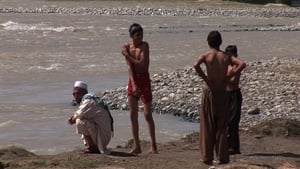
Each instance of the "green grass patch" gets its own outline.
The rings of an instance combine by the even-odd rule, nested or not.
[[[84,156],[76,154],[74,155],[69,155],[63,165],[64,167],[72,169],[81,169],[92,168],[96,168],[100,166],[105,166],[112,165],[114,162],[112,158],[103,155],[97,154],[93,154],[94,157],[91,158],[90,156]]]
[[[47,161],[43,160],[39,160],[37,161],[32,161],[30,165],[32,165],[32,166],[40,168],[41,167],[47,167],[48,165]]]
[[[277,136],[286,136],[299,137],[300,135],[300,122],[296,120],[284,119],[274,119],[272,120],[266,121],[259,124],[253,127],[251,130],[252,133],[260,134],[264,135]]]
[[[195,0],[45,0],[48,1],[76,1],[74,2],[79,1],[84,1],[82,2],[87,1],[107,1],[105,2],[110,1],[125,1],[123,2],[129,1],[144,2],[195,2]]]
[[[13,146],[11,146],[7,148],[0,149],[0,156],[1,158],[10,157],[8,158],[15,157],[24,157],[35,156],[35,154],[26,150],[26,149],[19,147]]]
[[[183,138],[181,139],[183,140],[187,143],[195,143],[199,141],[199,132],[195,132],[187,135]]]
[[[91,168],[95,168],[96,167],[95,162],[89,159],[82,157],[74,155],[70,155],[66,160],[65,165],[65,167],[75,169]]]
[[[225,1],[229,1],[242,2],[246,3],[259,4],[275,3],[280,3],[284,4],[291,5],[292,1],[293,0],[222,0]]]

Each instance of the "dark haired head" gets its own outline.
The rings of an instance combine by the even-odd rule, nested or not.
[[[132,36],[136,33],[139,32],[143,32],[143,29],[141,25],[137,23],[133,23],[129,28],[129,32],[130,36]]]
[[[221,34],[217,31],[211,31],[208,35],[207,39],[208,45],[212,48],[218,49],[222,43],[222,39]]]
[[[237,57],[237,49],[236,45],[230,45],[226,47],[225,52],[230,55],[233,56]]]

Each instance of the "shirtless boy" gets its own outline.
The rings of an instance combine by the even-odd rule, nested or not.
[[[227,85],[227,91],[229,92],[230,100],[230,110],[229,121],[228,136],[229,134],[228,141],[228,148],[229,154],[233,155],[236,154],[240,154],[240,150],[239,129],[239,125],[241,114],[242,96],[239,85],[240,79],[240,73],[237,73],[236,75],[229,79],[229,81]],[[225,52],[232,57],[238,57],[237,47],[234,45],[230,45],[226,47]],[[230,74],[235,65],[229,65],[228,69],[228,73]]]
[[[213,152],[215,148],[217,160],[219,164],[225,164],[229,162],[229,158],[227,141],[227,127],[229,111],[229,95],[226,91],[227,82],[229,78],[240,72],[244,66],[244,63],[236,58],[231,57],[220,50],[220,46],[222,43],[222,39],[221,34],[217,31],[213,31],[208,34],[207,40],[210,50],[204,53],[197,58],[194,63],[194,67],[199,76],[203,79],[207,86],[204,87],[201,105],[200,118],[200,147],[201,161],[206,164],[212,165],[214,154]],[[230,63],[236,65],[232,71],[227,76],[227,70]],[[200,66],[203,62],[206,67],[206,75]]]
[[[138,102],[141,97],[144,109],[144,115],[147,122],[150,134],[151,140],[151,147],[148,151],[148,153],[157,153],[157,148],[155,134],[155,126],[151,110],[152,102],[152,98],[151,83],[149,73],[149,46],[147,42],[143,40],[143,28],[139,24],[135,23],[130,26],[129,31],[132,42],[126,43],[122,46],[122,53],[125,57],[128,67],[129,76],[128,89],[128,100],[129,104],[130,114],[134,143],[134,147],[129,153],[135,154],[139,154],[142,152],[139,139],[139,134],[138,111]]]

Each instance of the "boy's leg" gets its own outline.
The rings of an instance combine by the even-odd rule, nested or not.
[[[130,111],[130,115],[132,130],[134,142],[134,146],[132,150],[128,153],[137,154],[138,154],[142,152],[141,150],[139,138],[139,131],[138,114],[138,101],[135,96],[128,96],[129,106]]]
[[[229,100],[229,96],[227,92],[222,92],[224,93],[218,93],[215,98],[216,103],[215,106],[217,110],[215,116],[216,114],[216,127],[217,125],[216,132],[216,147],[215,145],[216,151],[216,155],[219,162],[219,164],[225,164],[229,162],[228,146],[227,129],[228,124],[230,107]]]
[[[144,115],[148,125],[150,135],[151,139],[151,147],[148,152],[149,153],[157,153],[157,149],[155,133],[155,125],[152,114],[151,110],[152,102],[147,102],[149,103],[144,103]]]
[[[232,111],[234,112],[234,116],[231,121],[229,129],[229,134],[230,136],[228,141],[229,149],[229,153],[232,154],[240,154],[240,149],[239,130],[239,125],[241,113],[241,108],[242,98],[240,90],[237,90],[236,92],[235,90],[232,98],[234,98],[233,102],[231,103],[232,105],[233,103],[231,113]]]
[[[230,93],[229,91],[230,99],[230,111],[228,125],[228,150],[229,154],[234,154],[235,139],[236,135],[235,131],[236,113],[236,102],[237,100],[235,91],[231,91]]]
[[[236,136],[235,138],[236,144],[234,148],[235,148],[235,152],[236,154],[240,154],[240,146],[239,131],[239,126],[241,115],[242,98],[242,95],[240,90],[238,90],[237,95],[237,109],[235,123],[235,128]]]
[[[210,90],[208,89],[204,89],[201,101],[200,118],[200,133],[199,137],[200,149],[200,156],[201,154],[200,160],[204,163],[210,165],[212,164],[213,158],[213,150],[215,143],[215,139],[214,135],[215,131],[213,114],[212,99],[212,95]]]
[[[229,153],[232,154],[238,154],[240,153],[239,146],[239,125],[238,114],[236,114],[236,115],[232,122],[231,127],[231,139],[229,143],[230,144],[229,147]]]

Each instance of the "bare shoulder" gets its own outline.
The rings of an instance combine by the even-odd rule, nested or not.
[[[199,55],[195,61],[195,65],[197,65],[203,62],[206,62],[210,55],[211,56],[212,55],[212,51],[209,50]]]
[[[216,53],[216,55],[224,56],[228,57],[226,56],[230,56],[228,54],[221,50],[215,51]]]
[[[200,55],[200,57],[205,58],[212,56],[215,54],[212,50],[209,50],[205,52]]]
[[[207,60],[213,60],[218,54],[219,53],[214,50],[209,50],[203,54],[203,57]]]
[[[142,47],[145,48],[149,48],[149,43],[147,41],[143,41],[142,43]]]
[[[149,53],[149,44],[145,41],[143,41],[139,48],[140,48],[142,52],[147,53]]]
[[[215,55],[218,59],[218,60],[222,61],[221,60],[224,62],[230,62],[230,58],[232,57],[223,51],[219,50],[220,51],[216,51],[215,54]]]

